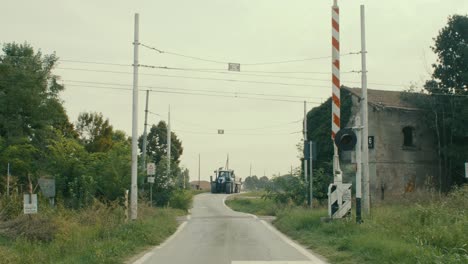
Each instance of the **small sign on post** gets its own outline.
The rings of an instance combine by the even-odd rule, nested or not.
[[[147,179],[148,183],[154,183],[155,179],[155,177],[148,177]]]
[[[37,194],[24,194],[23,197],[23,202],[24,214],[36,214],[38,210],[37,203]]]
[[[235,71],[240,72],[240,64],[238,63],[229,63],[228,66],[228,70],[231,71]]]
[[[154,163],[148,163],[147,166],[147,174],[148,176],[153,175],[155,175],[155,171],[156,167]]]

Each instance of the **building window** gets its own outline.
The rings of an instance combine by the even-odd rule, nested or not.
[[[408,127],[404,127],[402,131],[403,133],[404,139],[403,146],[410,147],[414,146],[413,137],[414,128],[407,126]]]

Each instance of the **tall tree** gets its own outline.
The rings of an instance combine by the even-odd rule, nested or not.
[[[20,138],[24,137],[31,140],[36,136],[40,135],[41,130],[52,128],[60,129],[72,135],[73,127],[69,122],[59,97],[59,92],[65,88],[57,82],[59,77],[53,74],[52,70],[55,66],[58,59],[55,54],[49,55],[44,55],[40,52],[34,52],[33,48],[27,43],[23,44],[10,43],[3,46],[3,54],[0,54],[0,106],[0,136],[6,139],[7,144],[15,138]]]
[[[423,108],[427,108],[427,117],[432,125],[437,143],[440,162],[439,181],[439,188],[443,187],[447,190],[454,184],[459,184],[463,182],[464,163],[468,154],[468,115],[468,16],[455,15],[448,18],[448,22],[446,26],[440,30],[438,36],[434,39],[435,43],[432,48],[438,57],[437,62],[432,65],[433,69],[432,79],[425,83],[424,88],[431,96],[423,99],[419,98]]]
[[[80,114],[77,121],[76,128],[78,132],[80,140],[89,152],[106,152],[112,147],[114,134],[112,125],[110,125],[109,120],[103,117],[102,113],[85,113]]]
[[[157,126],[155,125],[152,126],[147,136],[147,153],[148,159],[157,164],[161,161],[163,157],[167,155],[167,126],[164,121],[160,121]],[[171,160],[177,164],[179,164],[181,156],[183,152],[182,142],[178,138],[174,132],[171,132]],[[141,152],[143,147],[143,136],[141,136],[138,141],[139,147]]]

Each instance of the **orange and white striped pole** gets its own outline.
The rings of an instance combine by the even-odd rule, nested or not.
[[[339,15],[339,8],[336,0],[334,0],[334,4],[332,8],[332,126],[332,140],[334,140],[335,136],[340,129],[340,107],[341,103],[340,98],[340,38]],[[333,142],[334,147],[334,151],[333,166],[335,178],[334,180],[341,182],[341,173],[337,172],[341,172],[339,164],[338,151],[336,144]]]

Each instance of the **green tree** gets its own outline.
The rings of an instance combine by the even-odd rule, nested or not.
[[[426,117],[433,128],[435,137],[437,143],[440,162],[439,181],[439,187],[447,190],[454,184],[461,184],[463,181],[464,163],[468,154],[468,122],[468,82],[468,16],[455,15],[448,18],[448,23],[439,33],[432,48],[438,57],[437,62],[432,65],[433,69],[432,79],[425,82],[424,89],[432,96],[412,96],[410,100],[418,103],[421,109],[425,109],[428,114],[424,116]]]
[[[102,113],[85,113],[87,112],[79,114],[76,129],[79,135],[80,140],[85,147],[87,151],[92,152],[106,152],[112,147],[114,134],[112,125],[110,125],[109,120],[103,117]]]
[[[147,155],[148,159],[156,164],[159,164],[163,157],[167,156],[167,126],[164,121],[160,121],[157,126],[155,125],[152,126],[147,136]],[[183,151],[182,143],[174,132],[171,132],[171,160],[178,164],[179,164],[180,160],[180,156],[182,155]],[[143,136],[140,136],[138,142],[139,147],[142,153],[143,143]]]
[[[38,135],[43,128],[53,127],[71,133],[72,129],[58,95],[65,88],[58,83],[58,76],[52,74],[52,70],[55,66],[58,59],[55,54],[43,56],[41,52],[34,52],[33,48],[28,44],[21,44],[12,43],[5,44],[2,50],[4,54],[0,55],[0,106],[0,135],[6,139],[7,143],[14,138],[21,138],[26,137],[32,139]]]

